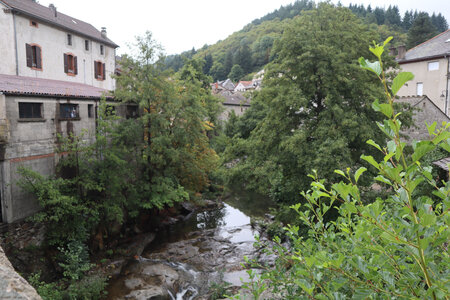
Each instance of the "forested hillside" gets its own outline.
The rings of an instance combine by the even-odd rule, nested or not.
[[[203,72],[211,76],[215,80],[222,80],[229,77],[233,77],[241,79],[249,79],[248,74],[259,71],[269,62],[273,60],[275,55],[272,49],[277,40],[279,40],[285,28],[292,23],[292,19],[298,16],[304,11],[308,11],[315,7],[315,2],[308,0],[299,0],[287,6],[283,6],[259,19],[255,19],[241,30],[232,34],[224,40],[220,41],[213,45],[206,45],[197,50],[193,48],[180,54],[168,56],[165,61],[165,68],[176,72],[182,67],[186,59],[196,58],[204,60]],[[390,36],[394,37],[392,44],[396,46],[402,44],[411,48],[439,33],[448,29],[447,19],[440,13],[430,15],[426,12],[406,11],[402,17],[397,6],[389,6],[386,10],[384,8],[350,4],[348,8],[379,34],[379,40],[383,40]],[[235,65],[233,74],[229,74]]]

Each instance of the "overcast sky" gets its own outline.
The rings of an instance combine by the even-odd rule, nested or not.
[[[47,6],[52,3],[57,7],[58,11],[92,24],[98,29],[106,26],[109,38],[119,45],[118,54],[126,53],[129,49],[127,45],[133,43],[135,36],[142,35],[148,30],[152,32],[154,38],[164,47],[166,54],[174,54],[193,48],[199,49],[205,44],[213,44],[219,40],[223,40],[232,33],[239,30],[254,19],[259,18],[283,5],[294,2],[294,0],[175,0],[125,0],[79,0],[75,1],[59,0],[37,0],[41,4]],[[431,13],[440,11],[450,23],[450,2],[446,0],[355,0],[351,1],[341,0],[342,4],[346,6],[350,3],[363,3],[366,7],[369,3],[373,7],[378,6],[387,8],[390,4],[399,6],[402,17],[405,10],[415,9]],[[332,1],[337,4],[337,0]]]

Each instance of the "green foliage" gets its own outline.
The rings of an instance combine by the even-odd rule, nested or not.
[[[252,100],[252,107],[242,119],[242,131],[235,135],[230,146],[225,152],[225,162],[239,157],[242,161],[235,167],[227,170],[229,183],[245,182],[247,188],[254,188],[265,194],[269,193],[276,201],[289,204],[296,200],[299,191],[308,187],[308,170],[316,169],[331,180],[338,177],[329,168],[336,169],[356,162],[362,153],[374,152],[363,140],[372,139],[380,143],[385,137],[372,126],[381,118],[373,112],[370,107],[375,98],[382,98],[383,92],[374,79],[357,65],[358,57],[371,53],[364,47],[378,36],[345,8],[332,6],[328,4],[320,4],[318,9],[306,12],[300,17],[293,20],[291,25],[286,28],[282,37],[274,46],[278,57],[266,68],[263,88]],[[377,73],[381,72],[379,65]]]
[[[240,80],[244,74],[244,71],[240,65],[236,64],[232,66],[232,68],[229,74],[228,73],[228,78],[236,82]]]
[[[380,161],[369,155],[360,156],[378,173],[372,177],[390,192],[385,198],[379,198],[374,202],[365,204],[359,182],[367,168],[360,168],[355,171],[335,171],[345,179],[330,186],[314,172],[310,189],[302,194],[307,203],[292,205],[299,219],[308,229],[308,234],[300,236],[298,226],[288,226],[286,230],[291,240],[290,247],[282,246],[280,239],[275,239],[273,248],[267,245],[266,249],[276,254],[278,258],[274,267],[259,266],[265,269],[260,281],[267,283],[271,292],[284,299],[312,298],[317,299],[353,298],[388,299],[447,299],[450,293],[448,284],[449,276],[448,265],[450,261],[447,249],[450,233],[449,226],[450,182],[436,181],[431,174],[431,167],[425,163],[427,156],[437,148],[445,149],[447,157],[450,150],[450,123],[445,123],[438,129],[435,123],[430,126],[431,140],[414,143],[411,155],[406,154],[406,145],[400,138],[401,123],[393,107],[395,97],[387,85],[382,71],[381,76],[389,108],[379,109],[387,119],[377,125],[389,140],[384,147],[371,140],[366,142],[383,154]],[[385,44],[372,46],[372,50],[383,70],[382,55]],[[326,216],[333,210],[337,210],[339,217],[331,222],[326,222]],[[423,193],[424,189],[417,188],[421,183],[429,186],[432,192]],[[377,74],[377,65],[372,71]],[[406,77],[400,73],[397,78]]]
[[[63,273],[64,277],[72,281],[76,281],[82,278],[85,272],[91,269],[92,266],[89,262],[89,255],[88,251],[86,247],[82,242],[78,241],[71,241],[67,246],[67,248],[60,247],[58,248],[62,254],[62,262],[58,264],[64,269]]]
[[[413,22],[408,32],[407,48],[409,49],[414,47],[419,44],[431,38],[437,34],[437,28],[433,25],[429,16],[427,13],[420,13],[416,19]]]

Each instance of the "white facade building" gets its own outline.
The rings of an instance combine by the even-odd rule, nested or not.
[[[2,64],[0,64],[0,74],[23,76],[47,79],[60,80],[85,84],[109,90],[114,90],[114,80],[109,76],[115,72],[115,49],[119,46],[107,38],[105,29],[99,31],[89,24],[61,13],[52,5],[45,7],[31,0],[0,0],[0,30],[2,37],[0,44],[0,53],[2,53]]]

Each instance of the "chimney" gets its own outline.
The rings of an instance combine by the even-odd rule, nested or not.
[[[51,4],[50,3],[49,8],[54,14],[54,17],[57,17],[57,10],[55,6],[53,5],[55,4]]]
[[[396,48],[394,47],[390,47],[389,50],[389,54],[390,56],[394,56],[395,58],[396,54]]]
[[[406,47],[405,45],[402,45],[398,46],[398,53],[396,58],[400,60],[404,59],[405,57],[406,51]]]
[[[104,39],[105,37],[106,39],[107,35],[106,27],[101,27],[101,35]]]

